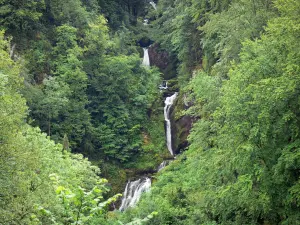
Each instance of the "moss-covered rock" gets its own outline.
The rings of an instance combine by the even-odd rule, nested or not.
[[[172,128],[173,146],[174,153],[178,154],[179,153],[183,151],[188,145],[188,143],[187,138],[190,132],[192,126],[193,120],[193,118],[184,114],[183,111],[185,110],[184,97],[182,93],[179,93],[179,94],[174,104],[174,109],[172,112],[171,118],[173,119],[172,124],[173,130]]]

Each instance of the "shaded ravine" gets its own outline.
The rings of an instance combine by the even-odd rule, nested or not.
[[[134,181],[128,181],[126,185],[125,191],[124,191],[121,205],[119,209],[121,211],[123,211],[130,207],[134,207],[136,205],[140,198],[143,192],[146,192],[150,190],[151,186],[151,180],[149,177],[145,177]],[[172,96],[166,98],[165,100],[164,115],[166,123],[166,141],[168,149],[171,155],[174,155],[172,147],[172,140],[170,114],[171,108],[178,94],[176,91]],[[159,166],[157,169],[157,172],[161,171],[163,168],[167,166],[169,162],[167,161],[163,161]]]
[[[149,191],[151,187],[151,179],[148,177],[143,177],[134,181],[128,181],[126,185],[121,204],[119,210],[124,212],[127,208],[135,206],[141,197],[142,193]],[[166,141],[167,147],[171,155],[174,156],[174,153],[172,147],[172,136],[171,127],[170,114],[172,106],[178,94],[176,91],[172,96],[166,98],[164,102],[165,103],[164,110],[164,117],[166,124]],[[146,67],[150,67],[150,63],[148,51],[148,48],[143,48],[144,52],[143,60],[142,65]],[[157,169],[157,172],[161,171],[164,167],[168,165],[169,161],[163,161]],[[161,90],[168,88],[167,81],[164,81],[158,88]]]

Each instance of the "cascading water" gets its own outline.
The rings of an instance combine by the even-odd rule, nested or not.
[[[143,48],[144,52],[144,55],[142,65],[149,67],[150,66],[150,62],[149,58],[148,49],[147,48]]]
[[[162,84],[159,85],[159,89],[162,90],[164,90],[168,89],[168,85],[167,81],[163,81]]]
[[[126,185],[121,204],[119,211],[123,211],[130,207],[134,207],[139,200],[143,192],[149,191],[151,187],[151,179],[147,177],[139,179],[135,181],[128,181]],[[167,146],[170,153],[174,155],[172,147],[172,138],[171,129],[170,112],[171,108],[178,94],[176,91],[172,96],[165,98],[164,116],[166,123],[166,132]],[[150,67],[150,61],[148,52],[148,48],[143,48],[144,54],[142,64],[147,67]],[[157,167],[157,172],[161,171],[164,168],[169,164],[169,161],[164,161]],[[167,81],[163,81],[163,82],[159,87],[160,90],[164,90],[168,89]],[[157,10],[155,2],[151,1],[149,2],[155,10]],[[149,21],[148,19],[144,19],[143,25],[148,25]]]
[[[144,19],[144,22],[143,23],[145,26],[148,25],[149,21],[149,19]]]
[[[142,193],[145,192],[149,191],[151,186],[151,179],[146,177],[147,178],[142,178],[138,180],[130,182],[129,180],[127,184],[123,195],[123,196],[121,205],[119,209],[120,211],[124,211],[125,210],[129,207],[132,207],[136,205],[140,198]]]
[[[152,1],[148,2],[152,5],[155,10],[157,10],[156,5],[156,3]]]
[[[160,171],[167,166],[169,162],[168,161],[164,161],[158,166],[157,171],[158,172]]]
[[[15,50],[16,44],[13,44],[10,49],[10,57],[12,60],[14,56],[14,52]]]
[[[139,200],[143,192],[146,192],[150,190],[151,186],[151,179],[147,177],[143,178],[142,178],[135,181],[128,181],[126,185],[122,200],[121,205],[119,209],[121,211],[123,211],[130,207],[134,207]],[[167,145],[170,152],[173,156],[173,153],[171,139],[171,133],[170,110],[173,103],[176,98],[178,93],[176,92],[171,96],[166,98],[165,102],[164,113],[165,120],[167,125],[166,128]],[[167,166],[169,162],[167,161],[163,161],[159,166],[157,169],[157,173],[158,172]],[[148,49],[144,48],[144,56],[143,65],[148,66],[150,65],[146,63],[145,63],[148,53]],[[167,83],[166,82],[161,85],[163,87],[167,87]],[[149,63],[149,59],[148,57],[148,61]]]
[[[176,98],[178,94],[176,91],[172,96],[166,98],[165,103],[164,112],[164,116],[166,123],[166,133],[167,145],[168,149],[172,156],[173,155],[174,155],[172,147],[172,140],[171,127],[170,114],[170,110],[172,106],[174,101]]]

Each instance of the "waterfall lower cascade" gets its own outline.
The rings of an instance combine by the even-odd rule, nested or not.
[[[151,179],[146,177],[147,178],[142,178],[138,180],[130,182],[129,180],[127,184],[123,195],[123,196],[121,205],[119,209],[120,211],[124,211],[125,210],[129,207],[132,207],[136,205],[140,198],[142,193],[145,192],[149,191],[151,187]]]
[[[164,116],[166,123],[166,133],[167,145],[168,149],[172,156],[173,155],[174,155],[172,147],[172,140],[171,127],[170,114],[170,110],[178,94],[176,91],[172,96],[168,97],[165,99]]]
[[[149,67],[150,66],[150,62],[149,58],[148,49],[147,48],[143,48],[144,52],[144,55],[142,65]]]
[[[148,2],[152,5],[155,10],[157,10],[156,5],[156,3],[152,1]]]

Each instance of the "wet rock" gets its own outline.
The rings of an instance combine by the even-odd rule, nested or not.
[[[139,45],[143,48],[147,48],[154,42],[152,40],[147,37],[142,37],[138,42]]]
[[[184,97],[181,93],[174,105],[174,109],[172,113],[173,122],[172,123],[173,128],[172,129],[173,144],[174,154],[178,154],[183,151],[187,148],[189,144],[187,140],[187,138],[190,133],[191,128],[195,118],[192,117],[187,115],[183,115],[179,116],[184,109],[186,109],[186,106],[184,101]]]
[[[177,154],[183,151],[189,144],[187,140],[187,138],[190,133],[191,127],[192,129],[193,118],[189,116],[184,116],[182,117],[176,121],[175,120],[174,135],[175,138],[174,143],[174,150],[176,154]]]
[[[168,80],[172,78],[176,77],[176,62],[175,57],[173,57],[165,50],[161,48],[160,48],[159,44],[155,43],[156,44],[152,44],[149,48],[149,52],[150,64],[153,65],[157,66],[164,75],[163,75],[165,80]]]

